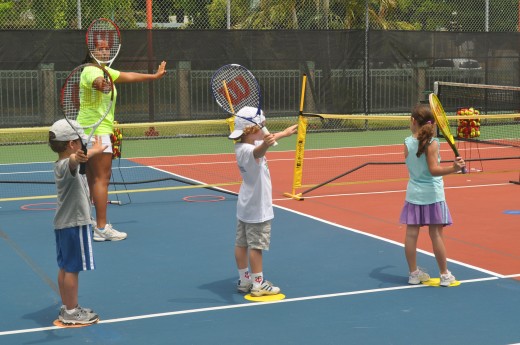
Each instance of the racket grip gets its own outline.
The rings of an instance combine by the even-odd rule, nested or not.
[[[463,174],[466,174],[467,172],[466,166],[465,168],[464,166],[461,170],[462,175]]]
[[[266,127],[265,126],[263,127],[262,128],[263,133],[267,135],[267,134],[271,134],[270,133]],[[277,146],[279,144],[275,141],[273,145],[273,146]]]
[[[81,175],[85,175],[86,173],[86,163],[80,163],[80,168],[79,172]]]

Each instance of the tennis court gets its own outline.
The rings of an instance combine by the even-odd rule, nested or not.
[[[294,162],[293,139],[288,139],[276,150],[268,153],[276,207],[271,250],[264,255],[265,276],[280,286],[286,298],[280,301],[256,303],[248,301],[235,290],[236,273],[233,255],[236,197],[226,192],[198,188],[178,181],[180,177],[210,184],[231,192],[237,191],[234,157],[231,152],[200,155],[161,156],[157,158],[128,158],[115,165],[114,175],[138,176],[157,181],[135,186],[117,187],[121,194],[114,194],[124,205],[109,205],[110,221],[130,235],[124,242],[95,243],[96,271],[81,273],[79,299],[83,305],[94,308],[102,320],[97,325],[76,329],[65,329],[52,326],[61,303],[56,284],[56,268],[52,230],[53,204],[52,196],[54,185],[8,184],[10,200],[2,200],[1,250],[5,258],[2,263],[5,318],[0,323],[1,344],[61,343],[84,342],[111,344],[175,343],[182,344],[218,343],[351,344],[439,343],[509,344],[520,342],[520,332],[517,328],[520,267],[518,221],[518,185],[508,182],[518,179],[518,160],[483,161],[467,175],[458,174],[445,177],[447,199],[455,222],[445,233],[450,268],[462,285],[455,287],[411,286],[407,284],[407,267],[403,251],[404,227],[397,222],[406,187],[406,171],[403,165],[377,166],[360,169],[361,177],[349,175],[307,194],[302,202],[282,196],[290,189]],[[388,161],[397,161],[402,146],[394,144],[368,148],[358,144],[332,150],[310,149],[305,152],[304,181],[317,166],[326,167],[310,184],[341,173],[360,164],[381,157]],[[30,179],[51,177],[49,161],[35,164],[3,164],[1,174]],[[420,236],[418,262],[434,276],[439,276],[426,232]],[[503,147],[481,146],[478,153],[492,157]],[[443,142],[441,150],[444,159],[451,159],[451,149]],[[225,138],[209,139],[230,146]],[[151,140],[156,154],[160,153],[155,141]],[[160,180],[173,176],[177,180]]]

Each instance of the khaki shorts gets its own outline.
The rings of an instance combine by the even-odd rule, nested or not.
[[[261,223],[245,223],[238,219],[237,226],[235,246],[240,247],[248,247],[252,249],[269,250],[271,233],[271,220],[266,221]]]

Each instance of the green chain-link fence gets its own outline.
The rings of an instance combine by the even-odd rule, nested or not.
[[[151,0],[153,29],[302,29],[320,30],[325,29],[364,29],[368,22],[370,30],[423,30],[430,31],[507,32],[518,31],[519,15],[519,0],[514,0]],[[106,17],[115,20],[122,29],[147,28],[147,0],[0,0],[0,30],[19,29],[85,29],[92,20],[99,17]]]

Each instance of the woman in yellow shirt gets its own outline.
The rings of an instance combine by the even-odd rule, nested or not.
[[[124,232],[118,231],[113,228],[111,224],[107,223],[107,212],[108,190],[112,169],[112,148],[110,136],[113,132],[115,107],[117,92],[115,85],[114,86],[114,105],[107,116],[95,131],[95,136],[101,137],[103,145],[108,145],[107,149],[101,154],[96,156],[89,160],[86,173],[91,196],[93,200],[96,212],[96,223],[94,227],[94,235],[93,239],[96,241],[116,241],[125,239],[128,235]],[[103,66],[111,76],[114,84],[122,83],[131,83],[148,81],[162,78],[166,73],[166,62],[162,61],[154,74],[148,74],[133,72],[122,72],[111,68],[107,66]],[[98,109],[94,109],[83,106],[78,116],[78,122],[83,126],[87,126],[93,124],[100,117]],[[87,68],[82,75],[82,84],[91,85],[102,76],[97,69],[92,68],[89,72]],[[93,55],[100,56],[99,60],[104,60],[102,57],[109,53],[109,46],[108,42],[99,40]],[[83,63],[97,63],[89,54]]]

